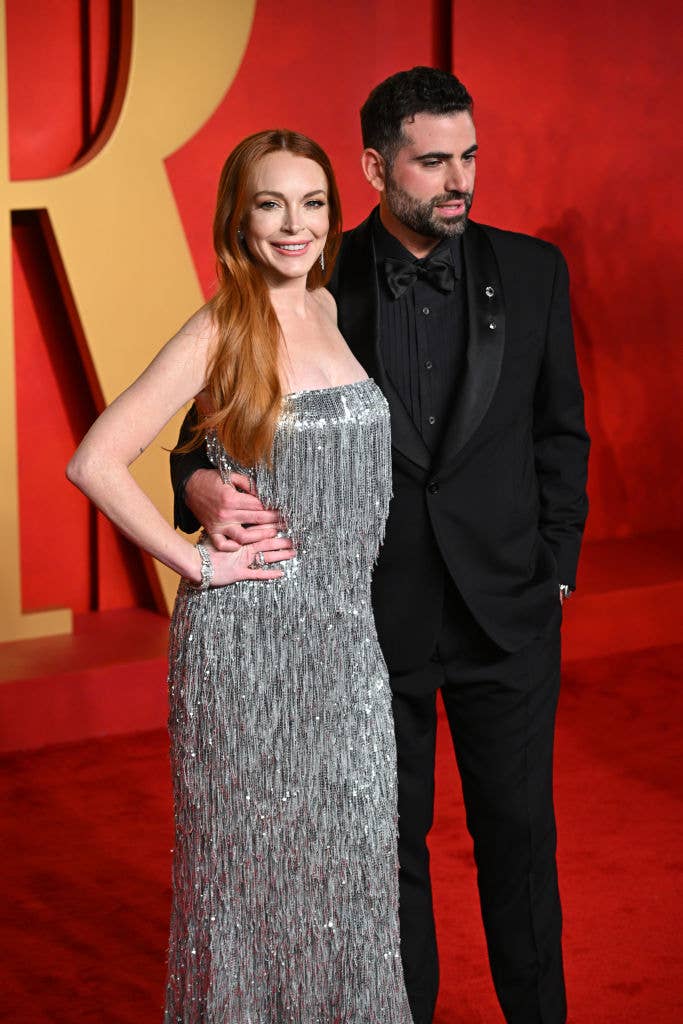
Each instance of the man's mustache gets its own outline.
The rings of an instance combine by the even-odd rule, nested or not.
[[[459,191],[452,191],[433,198],[431,202],[432,208],[434,208],[438,205],[446,203],[450,201],[457,200],[464,201],[466,205],[471,204],[473,192],[467,191],[463,192]]]

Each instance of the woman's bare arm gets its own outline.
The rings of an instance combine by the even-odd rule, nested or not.
[[[89,430],[67,467],[67,477],[88,496],[126,536],[178,573],[197,583],[201,577],[200,555],[191,544],[176,533],[132,477],[129,467],[148,446],[174,414],[204,389],[213,331],[210,318],[206,310],[199,310],[163,348],[139,378],[106,409]],[[249,569],[258,549],[262,551],[266,561],[279,561],[292,557],[291,544],[286,538],[262,539],[257,545],[234,546],[232,552],[212,552],[215,585],[246,579],[278,578],[282,574],[280,570]]]

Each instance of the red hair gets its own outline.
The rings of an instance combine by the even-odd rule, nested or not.
[[[317,260],[308,272],[306,285],[309,291],[324,286],[328,281],[341,241],[341,206],[337,187],[329,158],[318,144],[306,136],[292,131],[276,129],[259,132],[243,139],[227,158],[220,177],[213,227],[219,289],[209,305],[218,336],[209,366],[207,382],[212,412],[199,420],[193,444],[198,444],[208,429],[214,430],[226,451],[246,468],[270,457],[274,434],[282,402],[282,392],[278,372],[278,349],[282,331],[270,300],[267,285],[258,265],[250,257],[238,235],[250,201],[249,180],[255,164],[271,152],[283,150],[315,161],[325,173],[328,189],[329,230],[324,248],[325,271]]]

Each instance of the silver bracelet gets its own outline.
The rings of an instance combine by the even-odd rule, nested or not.
[[[211,585],[214,574],[214,567],[207,547],[201,543],[196,543],[196,549],[200,555],[201,567],[201,581],[196,585],[197,589],[204,590],[208,589]]]

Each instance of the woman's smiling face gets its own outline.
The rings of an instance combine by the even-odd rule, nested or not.
[[[263,157],[254,168],[250,181],[250,202],[242,224],[244,242],[253,260],[259,264],[269,284],[280,284],[286,279],[305,278],[324,247],[329,227],[328,204],[328,187],[325,171],[313,160],[282,150],[270,153]]]

